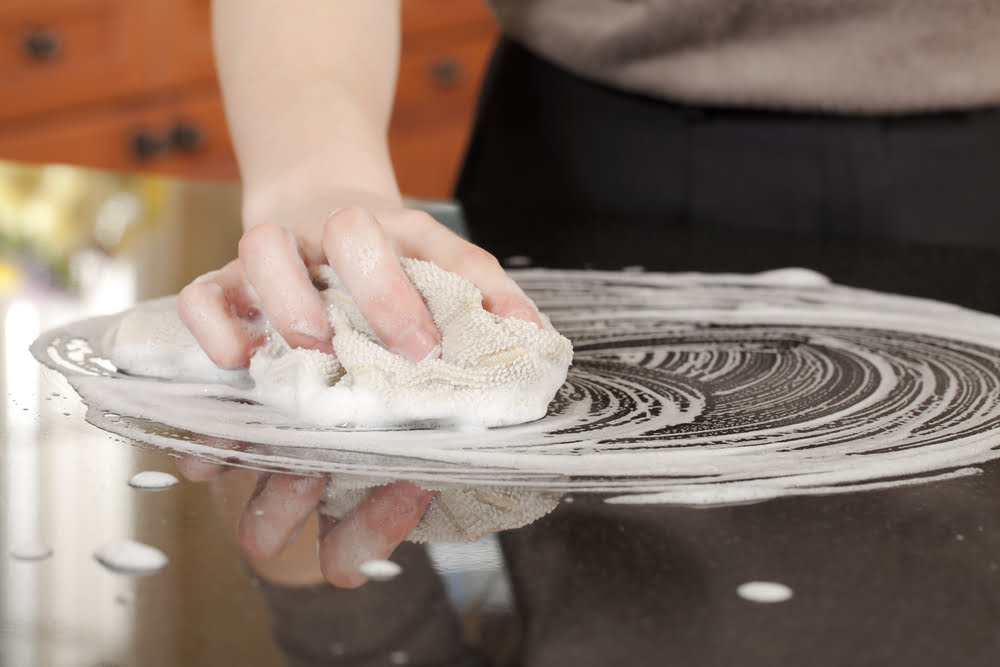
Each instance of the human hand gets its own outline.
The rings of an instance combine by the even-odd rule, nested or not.
[[[534,305],[492,255],[458,236],[425,213],[399,206],[371,210],[354,208],[338,209],[316,224],[289,224],[263,223],[250,226],[239,243],[239,257],[220,270],[203,275],[180,292],[178,313],[213,362],[224,368],[246,368],[254,351],[264,342],[264,317],[291,346],[332,352],[332,332],[321,297],[310,280],[309,268],[326,263],[332,266],[379,338],[390,349],[415,362],[439,354],[440,336],[428,310],[400,268],[399,256],[428,260],[465,277],[482,290],[484,307],[496,315],[516,317],[541,324]]]
[[[322,497],[327,481],[327,476],[307,476],[236,469],[187,455],[177,461],[178,470],[189,480],[199,482],[213,481],[215,501],[224,519],[234,526],[237,540],[257,575],[275,583],[297,586],[327,582],[337,587],[354,588],[368,581],[361,571],[361,565],[368,560],[387,559],[422,517],[434,495],[408,482],[397,482],[373,489],[361,504],[339,520],[312,512]]]
[[[427,309],[399,266],[399,256],[422,258],[466,277],[483,291],[485,309],[501,316],[514,316],[540,324],[536,308],[490,254],[464,240],[423,212],[404,208],[395,201],[379,201],[370,209],[344,208],[322,217],[306,196],[294,208],[269,207],[266,213],[249,214],[248,229],[239,245],[239,257],[220,270],[202,276],[182,291],[177,305],[181,317],[210,358],[222,368],[244,368],[263,341],[265,317],[291,346],[332,352],[332,332],[321,297],[310,281],[309,268],[325,263],[332,266],[385,346],[415,362],[439,353],[440,336]],[[419,520],[434,495],[404,481],[373,489],[363,504],[338,521],[325,517],[310,519],[325,487],[326,478],[259,473],[255,480],[246,473],[221,477],[216,487],[226,492],[227,513],[237,528],[238,542],[261,576],[297,581],[324,580],[338,586],[355,587],[365,581],[358,568],[366,560],[387,557]],[[224,467],[185,457],[177,465],[187,478],[201,482],[219,477]],[[232,497],[247,498],[246,504],[233,504]],[[311,541],[319,541],[318,562]],[[289,221],[284,224],[258,221],[263,219]]]

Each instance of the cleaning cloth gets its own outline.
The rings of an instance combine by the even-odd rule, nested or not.
[[[565,378],[573,354],[570,341],[556,332],[543,314],[543,327],[514,318],[502,318],[483,310],[481,292],[467,280],[426,261],[403,259],[400,265],[426,303],[441,334],[441,357],[413,363],[385,348],[331,269],[323,267],[313,280],[320,284],[335,335],[333,339],[334,356],[313,350],[293,349],[274,332],[253,357],[249,368],[257,399],[309,425],[330,426],[388,427],[427,422],[488,428],[539,420]]]

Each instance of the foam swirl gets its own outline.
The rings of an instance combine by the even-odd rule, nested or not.
[[[126,377],[66,353],[83,338],[97,349],[110,320],[77,323],[40,339],[34,349],[40,359],[67,374],[90,407],[90,419],[99,426],[134,439],[242,464],[290,470],[350,473],[384,479],[405,478],[439,485],[472,484],[612,492],[614,502],[729,503],[794,494],[830,493],[880,488],[976,473],[976,466],[1000,455],[1000,318],[935,302],[831,285],[818,275],[796,270],[755,275],[633,274],[531,270],[514,275],[576,349],[574,364],[544,419],[528,424],[484,431],[440,430],[357,431],[303,428],[246,399],[245,390],[219,385],[206,394],[204,387]]]

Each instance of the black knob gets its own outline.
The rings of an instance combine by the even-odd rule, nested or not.
[[[38,61],[47,61],[56,57],[61,50],[61,42],[57,34],[44,29],[32,29],[24,34],[22,38],[22,50],[32,59]]]
[[[174,124],[167,132],[167,139],[171,147],[181,151],[187,152],[196,150],[202,143],[203,139],[203,133],[197,126],[189,122],[179,121]]]
[[[460,64],[456,61],[450,58],[441,58],[431,63],[430,72],[432,78],[434,82],[442,86],[451,86],[455,84],[460,80],[462,72]]]
[[[149,160],[164,152],[169,146],[168,141],[164,138],[147,130],[138,130],[132,134],[129,140],[129,148],[132,155],[141,160]]]

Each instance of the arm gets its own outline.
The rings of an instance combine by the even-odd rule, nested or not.
[[[217,62],[232,135],[246,192],[246,227],[269,221],[289,206],[318,218],[333,209],[330,197],[342,197],[341,203],[377,207],[400,207],[401,201],[387,150],[386,134],[393,97],[399,54],[399,1],[341,0],[332,3],[325,0],[216,0],[213,6],[213,27]]]
[[[237,261],[194,282],[180,294],[179,313],[214,362],[224,367],[244,367],[264,336],[258,321],[262,312],[291,345],[330,351],[332,333],[321,301],[308,276],[308,267],[327,262],[334,268],[385,345],[416,362],[434,354],[440,338],[428,311],[398,266],[399,254],[431,261],[471,279],[483,292],[485,307],[495,313],[539,321],[534,307],[491,255],[458,237],[424,213],[402,209],[387,149],[386,134],[399,51],[398,2],[299,0],[281,3],[265,0],[216,0],[213,16],[223,91],[244,184],[244,232]]]

